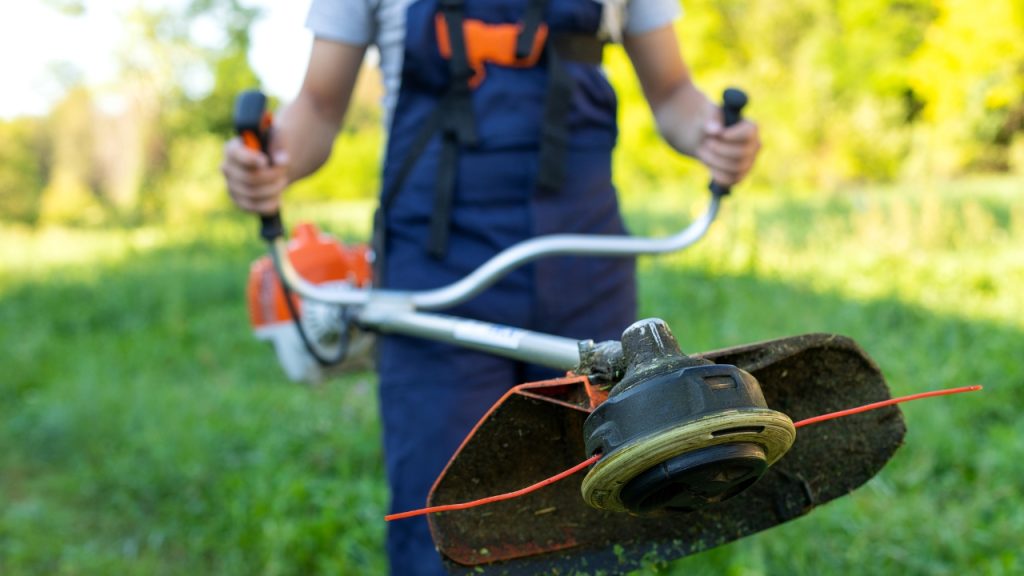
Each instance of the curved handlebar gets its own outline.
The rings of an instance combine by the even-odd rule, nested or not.
[[[302,278],[288,260],[286,242],[279,238],[271,245],[271,254],[280,275],[290,288],[304,298],[337,305],[367,305],[371,300],[388,299],[418,310],[441,310],[458,305],[481,293],[516,268],[543,257],[571,255],[580,256],[624,257],[671,252],[688,247],[704,236],[717,215],[721,200],[720,195],[713,195],[706,212],[677,234],[662,238],[641,238],[614,236],[556,234],[538,237],[518,243],[497,254],[463,279],[446,286],[426,291],[412,292],[377,289],[326,290]]]
[[[389,290],[353,289],[346,291],[326,290],[303,279],[292,266],[287,256],[286,242],[279,236],[272,239],[271,254],[280,277],[295,292],[303,297],[330,304],[358,306],[386,300],[411,309],[436,311],[456,306],[478,295],[513,270],[527,263],[545,257],[570,255],[582,256],[624,257],[671,252],[688,247],[705,235],[717,215],[722,197],[729,194],[729,187],[711,181],[710,187],[712,198],[704,214],[679,233],[665,238],[639,238],[616,236],[578,235],[558,234],[539,237],[518,243],[497,254],[464,278],[449,285],[427,291],[411,292]],[[723,119],[727,127],[740,121],[748,97],[741,91],[736,89],[727,89],[723,95]]]

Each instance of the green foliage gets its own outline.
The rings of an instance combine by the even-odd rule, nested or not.
[[[217,212],[225,212],[232,208],[218,163],[210,161],[222,155],[223,140],[216,134],[205,134],[172,142],[166,158],[167,170],[152,182],[153,192],[145,208],[150,220],[162,219],[170,223],[184,223],[197,220]]]
[[[19,119],[7,122],[0,122],[0,214],[2,219],[34,223],[38,217],[40,192],[43,188],[51,154],[45,132],[46,128],[42,121],[34,119]]]
[[[382,537],[382,476],[377,438],[375,394],[364,376],[340,386],[309,391],[283,382],[269,350],[250,337],[243,300],[245,271],[255,248],[248,218],[204,224],[205,231],[180,226],[131,232],[77,233],[69,238],[50,231],[33,238],[8,230],[2,233],[13,263],[0,277],[0,340],[3,344],[5,377],[0,393],[4,437],[1,442],[0,572],[7,574],[87,573],[150,574],[210,573],[241,574],[380,573],[382,560],[375,550]],[[25,254],[48,244],[50,257]],[[53,262],[81,262],[49,269]]]
[[[1022,444],[997,440],[1024,432],[1013,408],[1024,398],[1024,369],[1018,360],[1024,329],[1024,294],[1016,286],[1023,281],[1024,212],[1018,203],[1021,179],[1001,181],[974,181],[933,188],[874,189],[804,200],[736,199],[711,237],[689,253],[671,257],[676,267],[651,262],[642,281],[645,314],[660,314],[675,302],[685,302],[676,321],[687,325],[684,348],[703,349],[801,332],[830,331],[853,336],[879,363],[895,394],[977,383],[985,385],[984,397],[907,405],[908,441],[879,476],[854,495],[814,512],[807,518],[677,564],[659,574],[894,573],[931,574],[962,573],[1013,574],[1024,565],[1024,556],[1014,540],[1024,527],[1024,515],[1005,506],[1005,494],[1017,493],[1016,479],[1024,473]],[[920,522],[935,510],[941,510],[941,523]]]
[[[5,137],[0,164],[1,220],[60,225],[75,224],[136,223],[143,219],[180,218],[181,211],[196,208],[201,215],[211,206],[220,206],[220,183],[208,178],[191,179],[212,172],[182,165],[201,161],[215,168],[221,155],[220,146],[209,146],[212,137],[222,140],[230,135],[231,110],[236,93],[260,84],[247,61],[248,31],[260,12],[235,0],[197,0],[174,7],[153,8],[138,4],[125,15],[127,43],[117,56],[122,76],[114,87],[88,87],[67,73],[68,93],[49,115],[42,143],[19,125],[0,128]],[[194,25],[205,18],[224,32],[221,44],[201,46],[194,37]],[[209,199],[201,201],[191,192],[183,203],[177,203],[181,189],[194,191],[198,186],[209,186]],[[54,6],[72,15],[80,13],[81,3],[53,2]],[[188,149],[195,156],[185,159]]]
[[[1006,167],[1008,144],[1014,133],[1022,130],[1020,115],[1024,113],[1024,5],[1015,0],[994,0],[981,5],[960,0],[939,1],[940,14],[911,63],[914,88],[925,103],[924,113],[929,122],[929,150],[937,160],[928,167],[934,170],[952,171],[974,166],[989,169]],[[1007,125],[1015,115],[1017,125]]]
[[[223,138],[232,136],[231,113],[236,95],[244,90],[259,87],[260,82],[248,61],[248,52],[250,45],[249,30],[261,15],[261,9],[244,5],[237,0],[192,0],[183,17],[184,21],[190,23],[202,18],[212,21],[223,31],[225,38],[223,46],[211,51],[205,60],[213,77],[213,86],[208,94],[185,106],[188,117],[188,129],[192,134],[213,133]]]
[[[260,15],[260,9],[241,4],[236,0],[193,0],[179,8],[156,11],[137,10],[134,14],[135,30],[134,48],[127,58],[126,75],[138,77],[139,83],[150,89],[143,96],[160,111],[142,120],[150,124],[155,145],[146,170],[147,196],[137,206],[146,218],[182,219],[191,209],[193,217],[206,214],[212,209],[224,206],[222,179],[207,177],[216,172],[222,155],[222,145],[213,145],[217,139],[222,142],[232,135],[232,112],[236,95],[243,90],[258,87],[260,83],[247,60],[249,44],[248,30]],[[201,21],[212,23],[223,32],[222,42],[214,45],[199,45],[194,36],[194,27]],[[204,75],[209,77],[211,86],[197,90],[197,83]]]
[[[54,150],[53,163],[47,176],[46,187],[40,191],[39,221],[44,224],[77,224],[94,223],[103,218],[103,208],[97,197],[95,188],[96,174],[92,159],[94,131],[92,96],[86,89],[80,87],[71,91],[66,99],[56,109],[49,124],[52,131],[51,139]]]
[[[386,503],[373,378],[363,374],[309,389],[285,382],[270,349],[250,336],[243,294],[248,263],[261,252],[250,217],[205,219],[200,226],[173,225],[126,230],[0,229],[0,367],[0,574],[384,574],[383,519]],[[1024,422],[1016,413],[1024,398],[1024,368],[1019,361],[1024,332],[1024,208],[1019,201],[1020,179],[969,181],[947,186],[861,189],[797,201],[786,197],[732,197],[708,238],[686,253],[640,260],[642,314],[663,316],[675,328],[685,350],[696,351],[810,331],[833,331],[853,337],[878,361],[895,394],[976,383],[987,386],[983,393],[906,405],[907,443],[877,478],[855,493],[775,530],[665,566],[653,565],[638,574],[1018,573],[1024,566],[1019,540],[1024,530],[1024,510],[1014,504],[1024,472]],[[626,203],[632,228],[653,235],[676,230],[698,196],[669,191]],[[364,234],[371,202],[304,208],[339,229]]]
[[[773,187],[822,188],[859,180],[884,181],[898,178],[911,145],[909,124],[913,119],[913,101],[906,71],[908,59],[914,54],[935,11],[930,1],[895,2],[884,0],[832,4],[809,1],[781,5],[770,1],[738,2],[699,0],[686,3],[686,16],[677,24],[677,33],[694,78],[714,98],[728,85],[739,85],[752,95],[748,114],[761,124],[765,146],[753,181]],[[632,77],[621,73],[614,76],[623,106],[623,144],[635,141],[634,131],[653,134],[648,121],[637,112],[644,109],[639,91],[622,83]],[[665,177],[664,157],[649,163],[652,141],[641,146],[626,145],[619,165],[637,167],[651,178]]]
[[[684,55],[698,84],[715,98],[729,84],[744,87],[753,99],[747,113],[760,123],[765,145],[751,180],[754,188],[803,192],[849,188],[870,182],[924,182],[978,172],[1024,172],[1024,6],[1017,0],[993,0],[981,6],[966,0],[802,0],[785,4],[767,0],[691,0],[676,27]],[[128,42],[118,56],[122,74],[115,87],[83,87],[67,73],[68,95],[47,120],[52,131],[42,150],[53,149],[52,162],[37,163],[39,144],[21,137],[4,144],[5,181],[33,180],[33,170],[42,170],[43,185],[17,186],[19,194],[3,198],[4,220],[62,223],[136,222],[167,217],[164,210],[183,211],[169,191],[209,184],[183,181],[200,170],[181,170],[183,150],[201,150],[212,165],[221,160],[208,138],[228,139],[233,98],[240,91],[260,84],[247,60],[250,28],[261,12],[240,0],[192,0],[160,7],[138,3],[125,17]],[[675,154],[660,140],[625,53],[618,47],[607,50],[606,67],[620,97],[620,135],[614,170],[625,196],[657,188],[695,185],[707,179],[706,169]],[[384,137],[380,121],[379,91],[360,88],[329,163],[317,175],[295,186],[289,196],[301,200],[376,196]],[[197,26],[211,24],[223,33],[215,42],[198,43],[194,33]],[[81,2],[48,0],[50,5],[74,15]],[[189,202],[202,212],[220,203]],[[74,140],[78,147],[70,153],[65,143]]]
[[[207,96],[185,107],[188,120],[184,127],[189,133],[202,135],[213,134],[225,140],[233,136],[232,113],[236,96],[243,91],[259,87],[260,81],[250,66],[245,52],[237,49],[220,57],[213,63],[214,87]]]
[[[676,29],[695,80],[713,97],[729,84],[744,87],[752,97],[749,114],[761,124],[765,145],[752,181],[765,188],[830,189],[866,181],[881,182],[959,175],[971,171],[1007,170],[1013,142],[1024,129],[1024,29],[1021,4],[1012,0],[989,1],[981,9],[975,3],[934,0],[885,0],[826,2],[811,0],[783,4],[767,1],[692,0],[686,3],[686,14]],[[697,167],[681,167],[660,145],[625,58],[616,52],[610,59],[611,75],[621,97],[621,143],[615,169],[629,181],[673,181],[675,172],[692,181]]]

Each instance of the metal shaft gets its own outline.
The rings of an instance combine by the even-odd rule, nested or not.
[[[394,333],[448,343],[530,363],[563,370],[575,369],[580,362],[579,342],[575,340],[496,324],[433,313],[369,307],[358,317],[358,323],[365,328],[384,333]]]

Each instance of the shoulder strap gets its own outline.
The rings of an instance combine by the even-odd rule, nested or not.
[[[522,20],[522,30],[518,36],[516,48],[516,57],[519,59],[524,59],[528,57],[532,50],[538,29],[543,21],[545,12],[547,5],[547,0],[530,0],[528,4]]]
[[[374,220],[375,281],[380,285],[384,277],[386,253],[386,222],[388,210],[409,176],[417,161],[421,158],[436,134],[441,133],[442,149],[435,193],[435,201],[428,244],[428,253],[437,258],[442,258],[446,250],[457,167],[457,144],[476,145],[478,138],[472,114],[469,81],[473,73],[468,63],[463,30],[464,12],[464,0],[439,0],[438,4],[448,26],[452,55],[449,61],[449,72],[452,80],[448,90],[422,127],[389,186],[383,192]]]
[[[537,185],[544,192],[552,193],[560,189],[564,180],[566,153],[569,137],[568,119],[570,111],[573,86],[573,82],[550,38],[547,42],[548,82],[539,155],[539,163]]]
[[[467,58],[464,31],[464,0],[439,0],[439,5],[447,25],[452,54],[449,63],[451,82],[449,91],[440,103],[441,115],[442,146],[435,192],[435,200],[427,248],[430,255],[438,259],[443,258],[446,252],[451,223],[451,216],[457,172],[459,145],[474,146],[479,142],[472,110],[470,80],[473,74]]]

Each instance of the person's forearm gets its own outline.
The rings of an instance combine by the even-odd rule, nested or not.
[[[348,106],[325,106],[317,102],[316,98],[304,90],[299,93],[298,97],[281,111],[273,129],[278,134],[289,159],[288,180],[294,182],[311,174],[317,170],[326,162],[330,155],[344,116],[344,108]]]
[[[275,151],[285,151],[288,156],[288,181],[293,182],[311,174],[321,167],[330,156],[335,139],[341,126],[353,92],[366,47],[318,39],[314,41],[306,75],[301,89],[295,100],[282,110],[275,124],[276,135],[273,140]]]
[[[650,102],[651,107],[659,132],[667,143],[680,153],[696,158],[698,148],[704,137],[706,124],[716,117],[716,107],[688,77],[677,82],[675,86],[661,97]]]
[[[694,157],[704,137],[704,125],[716,116],[716,108],[693,83],[689,72],[679,53],[678,43],[672,26],[667,26],[638,35],[625,37],[624,46],[630,57],[660,133],[671,146],[681,153]]]
[[[698,159],[710,169],[713,179],[723,185],[730,185],[741,181],[753,164],[760,146],[757,125],[747,120],[729,128],[723,128],[720,110],[694,84],[680,54],[677,40],[671,25],[666,26],[638,35],[625,37],[624,46],[630,57],[647,100],[653,113],[660,133],[666,142],[679,152]]]

